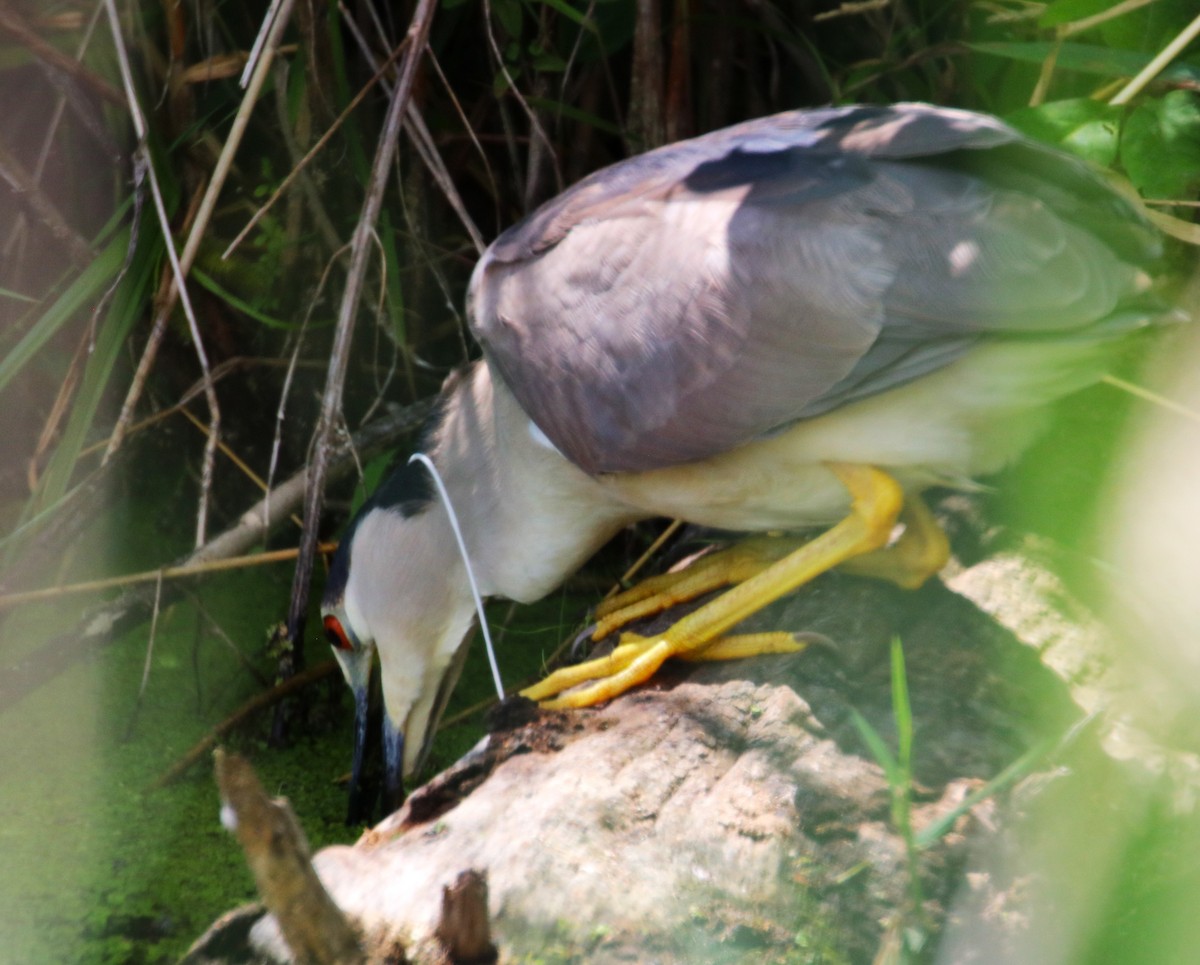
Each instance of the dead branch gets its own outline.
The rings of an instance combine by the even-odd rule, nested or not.
[[[443,887],[441,919],[434,932],[455,965],[469,965],[495,962],[499,954],[491,940],[487,909],[488,893],[486,872],[468,870],[459,874],[454,883]]]
[[[0,29],[7,33],[20,43],[34,56],[47,65],[68,75],[114,105],[125,107],[125,97],[103,78],[41,38],[8,3],[0,2]]]
[[[241,756],[215,751],[216,774],[222,801],[222,820],[235,833],[243,849],[265,906],[275,915],[284,938],[297,962],[315,965],[351,965],[365,960],[354,930],[324,888],[313,867],[307,839],[285,798],[268,799],[250,764]]]
[[[93,260],[94,254],[88,242],[72,228],[55,205],[41,190],[36,180],[4,145],[0,142],[0,177],[26,209],[66,251],[77,266],[85,266]]]
[[[268,690],[259,693],[245,702],[181,756],[150,785],[150,789],[157,790],[169,785],[181,777],[213,750],[217,743],[255,714],[272,706],[288,696],[337,672],[337,663],[333,660],[327,660],[274,686]]]

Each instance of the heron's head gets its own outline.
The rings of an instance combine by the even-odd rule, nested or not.
[[[383,717],[384,807],[392,810],[403,801],[403,778],[417,772],[426,758],[440,716],[459,675],[474,620],[474,609],[462,566],[453,549],[444,514],[419,465],[406,465],[394,472],[350,524],[333,560],[322,604],[323,627],[355,700],[355,733],[349,820],[356,823],[366,817],[371,805],[361,788],[368,733],[369,694],[376,652],[379,658],[384,710]]]

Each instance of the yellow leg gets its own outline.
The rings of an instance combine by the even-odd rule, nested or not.
[[[793,633],[782,631],[721,636],[699,649],[678,654],[678,658],[691,662],[722,661],[769,654],[794,654],[804,651],[814,640],[828,642],[827,638],[811,633]]]
[[[825,571],[847,560],[885,547],[904,501],[900,486],[887,474],[873,467],[850,464],[829,465],[852,495],[851,513],[838,524],[672,625],[662,635],[636,643],[623,644],[610,656],[559,671],[521,693],[528,698],[541,701],[585,680],[596,680],[595,684],[543,704],[549,708],[583,707],[607,700],[647,680],[668,657],[689,655],[706,647],[746,617]]]
[[[664,611],[716,589],[740,583],[760,572],[795,548],[801,541],[777,537],[760,537],[743,541],[727,549],[704,556],[681,571],[663,574],[645,579],[629,589],[599,604],[594,611],[597,621],[591,639],[601,640],[619,628],[635,621]]]
[[[650,577],[598,605],[595,610],[596,623],[590,638],[600,641],[622,627],[666,610],[720,588],[744,582],[808,541],[809,537],[772,536],[747,539],[727,549],[706,555],[680,571]],[[944,567],[949,557],[949,545],[946,537],[930,510],[918,496],[908,496],[899,517],[905,526],[903,533],[893,544],[848,560],[837,568],[843,572],[890,581],[906,589],[916,589]]]
[[[949,558],[950,549],[947,537],[930,510],[919,496],[908,496],[899,518],[906,526],[900,537],[892,544],[846,561],[838,568],[843,572],[886,580],[908,589],[917,589],[928,579],[942,570]]]

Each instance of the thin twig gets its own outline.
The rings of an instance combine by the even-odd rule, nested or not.
[[[244,476],[263,492],[269,492],[268,482],[264,480],[224,442],[219,442],[218,446],[221,453],[225,455]],[[207,427],[184,406],[178,410],[202,433],[207,433]],[[291,518],[298,528],[303,523],[298,516],[292,513]]]
[[[0,611],[10,607],[83,593],[93,593],[115,588],[124,589],[150,582],[188,578],[236,569],[293,561],[299,553],[297,549],[290,548],[247,555],[189,563],[124,575],[0,595]],[[337,543],[320,543],[318,552],[329,553],[336,549]]]
[[[156,639],[157,625],[161,609],[162,576],[160,571],[159,578],[156,582],[154,599],[145,657],[141,682],[133,711],[130,716],[123,739],[127,741],[132,738],[143,702],[151,670],[153,652]]]
[[[148,128],[137,97],[130,65],[114,0],[105,0],[115,52],[138,143],[135,162],[147,175],[156,212],[160,223],[164,245],[172,270],[178,295],[192,336],[193,346],[205,380],[205,393],[210,416],[209,433],[204,452],[196,527],[195,546],[200,547],[206,542],[207,510],[211,488],[216,449],[220,431],[220,411],[200,330],[185,284],[185,272],[175,247],[168,214],[148,145]]]
[[[205,759],[220,740],[256,714],[271,707],[283,699],[327,677],[335,676],[339,671],[337,661],[330,659],[275,685],[269,689],[256,694],[229,715],[184,753],[150,785],[151,789],[157,789],[167,786],[177,780],[198,763]]]
[[[65,250],[77,266],[85,266],[93,260],[94,254],[89,244],[66,220],[56,206],[41,190],[35,178],[0,141],[0,179],[9,186],[13,195],[25,208]]]
[[[500,221],[499,200],[500,193],[496,177],[488,156],[474,130],[455,90],[443,71],[435,52],[430,49],[427,54],[428,61],[441,82],[443,90],[460,121],[467,137],[471,142],[486,173],[490,197],[493,203],[494,214],[496,223]]]
[[[273,29],[280,15],[283,0],[273,0],[263,20],[251,49],[247,57],[245,66],[239,79],[239,87],[245,90],[252,79],[265,50],[270,51],[274,45],[272,41]],[[290,10],[286,14],[290,16]]]
[[[217,200],[231,168],[234,156],[246,131],[250,117],[268,77],[284,29],[289,22],[294,0],[282,0],[269,33],[265,47],[247,86],[246,93],[232,122],[230,132],[214,167],[208,189],[202,201],[196,219],[183,250],[181,261],[190,269],[216,205]]]
[[[183,277],[189,272],[216,205],[217,200],[231,167],[233,157],[245,132],[249,119],[266,79],[283,31],[289,20],[294,0],[283,0],[280,10],[271,28],[266,49],[258,62],[245,96],[240,104],[203,196],[200,201],[186,241],[178,260]],[[166,318],[172,311],[179,287],[177,283],[168,288],[159,306],[152,332],[160,332],[165,328]],[[123,411],[133,412],[142,385],[135,380],[123,407]],[[115,431],[108,456],[115,452],[123,437],[121,433]],[[113,0],[104,0],[111,8]]]
[[[187,598],[198,614],[205,622],[209,628],[224,644],[244,671],[252,677],[259,687],[267,688],[273,685],[267,674],[263,673],[229,635],[218,620],[214,617],[204,605],[199,595],[193,592],[186,592]]]
[[[1103,375],[1101,381],[1170,412],[1200,424],[1200,413],[1190,408],[1151,390],[1112,375]]]
[[[119,90],[75,59],[45,41],[5,2],[0,2],[0,29],[14,37],[32,54],[44,63],[65,73],[114,105],[124,108],[126,99]]]
[[[279,453],[281,448],[287,401],[289,397],[300,350],[313,313],[316,309],[334,265],[348,249],[348,245],[334,252],[328,261],[314,293],[309,299],[309,303],[296,338],[296,344],[288,365],[276,412],[275,428],[268,471],[268,481],[273,483],[278,462]],[[264,526],[270,526],[270,520],[264,520]]]
[[[68,93],[60,91],[43,139],[32,173],[33,180],[40,185],[55,139],[68,103]],[[103,8],[97,5],[91,15],[75,52],[75,61],[81,61],[90,43]],[[11,257],[18,238],[22,237],[26,222],[24,216],[20,214],[15,218],[3,250],[5,257]]]
[[[1124,0],[1124,1],[1098,13],[1088,17],[1062,24],[1060,28],[1061,36],[1068,37],[1093,28],[1109,20],[1126,14],[1157,1],[1155,0]]]
[[[222,253],[222,259],[227,259],[299,176],[313,159],[326,145],[342,126],[348,117],[393,64],[405,51],[405,44],[400,44],[389,56],[372,77],[359,91],[333,123],[292,169],[268,199],[255,213]]]
[[[101,464],[106,465],[115,455],[120,448],[131,426],[134,412],[164,339],[170,312],[169,302],[173,296],[173,284],[169,271],[163,277],[154,297],[155,317],[140,356],[120,411],[107,441]],[[185,226],[193,220],[199,204],[204,183],[198,185],[184,220]],[[139,221],[139,217],[136,213],[132,221],[135,232]],[[140,187],[135,190],[135,200],[139,197]]]
[[[506,86],[529,119],[531,129],[536,138],[540,140],[552,163],[557,190],[563,190],[563,176],[556,152],[536,113],[517,87],[514,79],[508,69],[498,43],[491,28],[492,18],[490,0],[484,0],[483,11],[485,22],[485,31],[495,63],[505,78]]]
[[[1041,65],[1039,76],[1029,100],[1029,107],[1038,107],[1043,103],[1052,80],[1063,41],[1063,35],[1059,31],[1049,53]]]
[[[1110,101],[1110,105],[1123,105],[1132,99],[1155,77],[1194,39],[1200,34],[1200,14],[1161,51]]]
[[[302,166],[304,162],[304,154],[293,130],[289,114],[288,91],[289,66],[287,60],[279,60],[275,66],[275,100],[279,130],[294,171],[300,171],[300,187],[315,226],[328,250],[338,250],[342,245],[342,240],[324,204],[320,193],[314,180]]]
[[[415,105],[409,103],[405,120],[407,130],[411,137],[419,155],[470,237],[478,254],[482,254],[486,246],[481,233],[471,217],[437,148],[422,115]],[[368,64],[373,66],[377,63],[373,52],[344,3],[339,3],[339,11],[346,26]],[[431,51],[426,50],[427,56],[435,71],[439,70]],[[382,86],[391,95],[391,87],[385,79]],[[381,67],[374,76],[381,77],[383,72]]]
[[[42,459],[50,448],[69,409],[69,405],[81,377],[91,340],[89,331],[83,331],[75,352],[62,379],[58,392],[43,425],[33,453],[29,459],[27,470],[27,483],[30,493],[35,492],[39,484]]]

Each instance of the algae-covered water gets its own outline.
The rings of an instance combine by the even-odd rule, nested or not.
[[[156,779],[208,731],[271,681],[275,665],[266,650],[269,628],[286,613],[292,570],[285,564],[206,578],[159,615],[151,651],[149,624],[83,657],[0,713],[0,964],[173,962],[220,913],[254,898],[254,885],[235,840],[219,825],[216,787],[207,761],[167,788],[151,789]],[[349,766],[352,709],[339,676],[311,690],[306,711],[287,748],[268,747],[269,715],[265,713],[226,743],[250,758],[269,793],[289,797],[314,849],[330,843],[354,841],[360,829],[344,826],[345,790],[337,782]],[[131,540],[129,529],[144,525],[119,509],[104,518],[61,566],[54,579],[136,570],[176,552],[145,532]],[[69,597],[0,614],[5,666],[36,649],[54,634],[72,627],[82,611],[98,601],[95,595]],[[554,645],[565,610],[561,600],[552,600],[526,618],[534,630],[510,629],[505,646],[511,678],[535,672],[544,651]],[[479,715],[438,737],[431,769],[447,765],[479,737]],[[477,642],[450,713],[485,695],[491,679]],[[310,619],[309,661],[326,660],[329,651]]]

